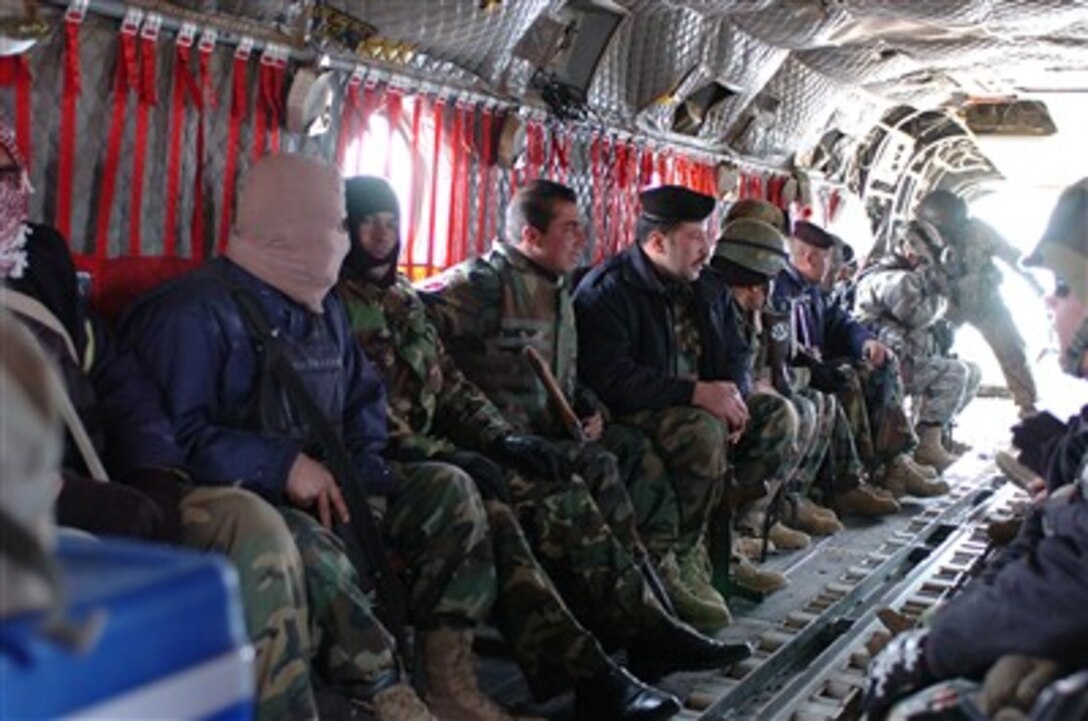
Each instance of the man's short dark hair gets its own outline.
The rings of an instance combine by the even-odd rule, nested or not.
[[[559,201],[577,204],[577,195],[570,187],[553,181],[538,179],[530,182],[516,193],[508,206],[506,213],[505,236],[509,242],[516,243],[520,241],[523,230],[526,226],[534,228],[541,232],[545,232],[555,215],[555,203]]]
[[[667,234],[678,228],[688,221],[678,220],[660,220],[648,217],[644,215],[638,218],[636,225],[636,232],[635,234],[636,242],[641,245],[647,241],[651,233],[656,230],[663,234]]]

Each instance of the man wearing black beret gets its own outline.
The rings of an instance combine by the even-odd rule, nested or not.
[[[680,598],[689,593],[713,605],[724,604],[711,584],[705,537],[709,518],[724,492],[728,460],[733,463],[737,484],[754,487],[780,474],[797,435],[798,420],[787,400],[773,394],[752,394],[747,347],[733,322],[727,322],[720,282],[713,282],[703,273],[712,247],[705,224],[716,204],[712,197],[677,186],[660,186],[641,193],[642,211],[636,229],[637,243],[592,271],[580,284],[574,299],[578,328],[580,377],[612,410],[617,426],[641,433],[665,461],[666,473],[643,476],[631,491],[640,520],[640,531],[649,550],[668,549],[671,554],[657,558],[664,578]],[[782,578],[759,578],[755,569],[747,584],[766,591],[783,585]],[[729,547],[709,549],[722,560],[729,558]]]
[[[917,466],[909,456],[918,441],[902,406],[903,391],[897,364],[889,349],[841,307],[831,302],[821,288],[826,279],[835,238],[819,225],[799,220],[791,231],[790,264],[776,279],[773,297],[774,306],[792,313],[798,347],[793,363],[808,370],[812,387],[837,395],[850,420],[858,453],[871,476],[887,488],[899,488],[920,485],[936,472]],[[894,500],[866,485],[859,486],[835,500],[840,512],[864,515],[880,515],[897,511],[899,506]]]

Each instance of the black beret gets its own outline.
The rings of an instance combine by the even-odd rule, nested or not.
[[[711,215],[716,204],[713,197],[677,185],[664,185],[644,190],[640,195],[643,217],[655,222],[667,223],[674,222],[701,222]]]
[[[792,236],[811,246],[826,249],[831,249],[834,245],[834,237],[826,231],[818,226],[807,221],[799,220],[793,226]]]

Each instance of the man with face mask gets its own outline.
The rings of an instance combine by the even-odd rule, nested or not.
[[[608,719],[667,717],[679,709],[674,700],[639,683],[609,659],[595,637],[577,621],[576,615],[612,645],[622,637],[603,614],[586,607],[587,600],[602,607],[625,599],[622,589],[611,598],[595,595],[638,573],[598,512],[587,489],[581,483],[558,484],[548,479],[533,479],[532,469],[502,467],[501,438],[506,443],[547,443],[542,439],[517,441],[518,432],[493,403],[463,375],[445,349],[417,291],[395,270],[400,244],[400,206],[390,186],[378,177],[355,177],[345,183],[352,248],[344,264],[339,285],[357,340],[384,373],[389,394],[390,458],[405,460],[426,459],[453,463],[473,476],[485,500],[494,545],[499,584],[496,618],[536,697],[546,699],[573,687],[580,717]],[[556,583],[573,607],[570,611],[535,557],[536,547],[545,566],[557,572]],[[668,639],[657,638],[655,654],[671,652]],[[685,669],[704,667],[697,658],[685,658]],[[633,670],[643,671],[637,654],[630,657]],[[528,534],[520,526],[518,518],[526,519]],[[724,659],[706,660],[718,668]]]
[[[0,118],[0,239],[0,268],[5,280],[0,299],[34,335],[59,368],[73,408],[88,439],[84,450],[69,432],[62,471],[63,481],[57,509],[57,522],[97,533],[172,541],[226,555],[238,570],[247,630],[256,650],[257,716],[262,721],[316,717],[316,701],[300,660],[310,644],[301,559],[284,521],[253,493],[233,487],[195,487],[189,483],[183,453],[176,445],[173,428],[160,405],[158,392],[129,351],[119,348],[110,331],[78,291],[75,267],[64,238],[51,227],[27,221],[27,180],[11,128]],[[101,466],[97,480],[88,479],[88,464]]]
[[[334,523],[351,521],[339,484],[324,462],[324,444],[269,366],[271,352],[281,353],[344,444],[380,518],[375,522],[402,563],[410,597],[409,610],[426,654],[468,654],[464,636],[487,616],[494,594],[494,573],[483,507],[470,479],[455,468],[392,468],[381,456],[386,437],[384,394],[381,379],[352,338],[342,304],[332,290],[348,247],[342,183],[334,167],[297,155],[266,156],[249,171],[238,199],[237,225],[225,255],[141,299],[124,320],[125,338],[157,383],[196,482],[207,485],[236,484],[259,493],[275,505],[290,528],[303,561],[310,614],[320,634],[316,668],[324,679],[382,721],[435,719],[402,676],[393,639],[373,615],[373,603],[362,590],[358,570],[347,559],[342,541],[330,531]],[[255,333],[239,302],[245,296],[264,318],[278,344],[272,347]],[[442,692],[449,678],[429,678],[435,713],[465,719]],[[306,656],[295,659],[309,679]],[[464,671],[452,662],[438,673]]]
[[[1000,294],[1002,275],[994,263],[994,257],[999,258],[1015,271],[1024,274],[1019,265],[1020,253],[992,228],[969,215],[967,206],[963,199],[946,190],[937,190],[929,193],[921,199],[915,211],[915,220],[927,224],[934,230],[946,252],[938,264],[945,275],[949,297],[948,319],[955,327],[966,322],[978,329],[998,360],[1010,392],[1023,418],[1033,413],[1037,396],[1034,380],[1026,359],[1024,342]],[[1032,285],[1037,285],[1030,276],[1026,276]]]
[[[1083,563],[1088,547],[1088,427],[1077,421],[1020,433],[1019,443],[1046,441],[1041,448],[1031,448],[1026,460],[1034,471],[1045,475],[1052,494],[1029,512],[1015,541],[979,577],[933,615],[928,628],[909,631],[896,637],[870,664],[865,706],[870,715],[879,715],[904,695],[941,680],[959,677],[979,680],[1001,657],[1013,654],[1055,662],[1068,671],[1087,667],[1088,623],[1083,610],[1088,602],[1088,582]],[[1048,300],[1067,373],[1083,379],[1088,362],[1088,178],[1063,191],[1031,261],[1054,272],[1056,285]]]
[[[937,346],[933,328],[942,319],[947,308],[947,287],[942,270],[937,266],[930,247],[919,235],[908,235],[896,254],[886,257],[865,272],[858,284],[858,318],[901,358],[905,392],[915,397],[918,404],[916,428],[920,441],[913,456],[919,464],[931,466],[942,472],[957,459],[942,446],[943,431],[974,397],[981,377],[981,370],[972,363],[944,356]],[[919,483],[909,476],[904,487],[889,489],[898,494],[938,495],[947,491],[947,485],[940,481]]]
[[[747,351],[733,324],[724,322],[719,286],[703,275],[710,248],[704,223],[713,210],[715,199],[679,186],[663,186],[643,191],[635,245],[596,268],[581,283],[575,297],[579,339],[579,370],[585,381],[614,412],[617,426],[632,428],[647,436],[669,473],[643,477],[632,489],[648,545],[659,550],[659,563],[668,564],[671,551],[680,569],[679,586],[710,602],[715,601],[707,553],[716,558],[734,558],[735,577],[745,586],[766,593],[786,584],[783,576],[764,572],[732,554],[732,548],[707,547],[707,526],[727,491],[726,473],[731,462],[736,488],[751,490],[778,476],[797,435],[798,418],[789,403],[775,394],[751,393]]]
[[[888,348],[855,319],[829,300],[821,288],[827,273],[834,238],[822,228],[806,221],[798,221],[793,228],[790,244],[790,265],[776,278],[773,295],[774,307],[791,313],[798,347],[792,362],[804,368],[810,378],[809,384],[818,390],[835,394],[849,419],[858,453],[872,481],[887,488],[895,488],[908,482],[916,484],[936,474],[933,469],[918,466],[909,455],[918,442],[903,407],[902,385],[896,360]],[[836,500],[839,512],[873,516],[894,513],[900,508],[891,495],[861,484],[853,491]]]

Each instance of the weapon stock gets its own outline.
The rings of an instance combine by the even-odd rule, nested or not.
[[[523,351],[534,373],[544,386],[550,400],[572,439],[579,443],[586,443],[586,438],[580,420],[562,391],[556,379],[547,364],[536,349],[527,345]],[[677,615],[663,583],[647,554],[643,553],[635,559],[645,581],[656,599],[670,615]]]

